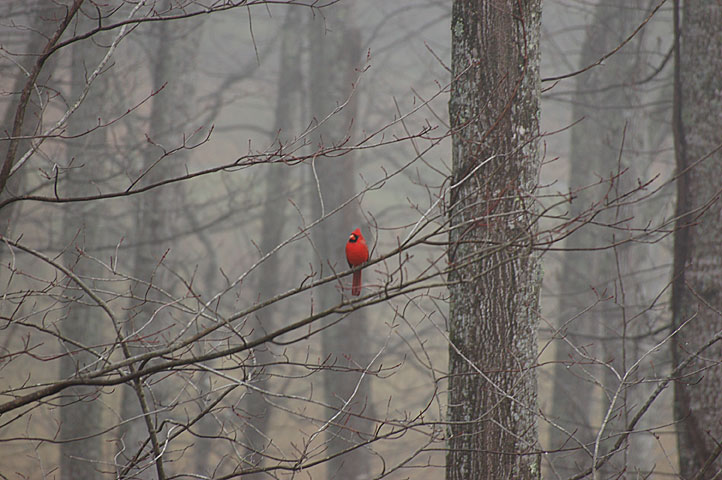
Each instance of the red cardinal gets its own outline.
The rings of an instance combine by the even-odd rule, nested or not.
[[[346,256],[350,267],[355,267],[361,265],[367,261],[369,257],[369,252],[364,238],[361,233],[361,229],[357,228],[350,235],[345,248]],[[361,291],[361,270],[357,270],[353,274],[352,295],[358,296]]]

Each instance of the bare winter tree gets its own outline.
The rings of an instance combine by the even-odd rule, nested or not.
[[[298,9],[288,9],[284,21],[279,56],[278,92],[276,97],[274,139],[284,148],[294,151],[304,148],[305,142],[294,136],[305,128],[302,113],[306,104],[304,100],[307,84],[300,60],[304,50],[304,12]],[[266,449],[272,442],[270,429],[274,408],[263,393],[271,384],[264,369],[275,361],[271,345],[262,345],[254,351],[254,360],[259,368],[252,373],[260,390],[249,392],[247,411],[251,420],[246,435],[247,446],[251,451],[250,463],[257,466],[262,464]],[[288,231],[289,215],[287,211],[290,207],[286,193],[294,183],[298,184],[298,171],[284,164],[270,166],[272,170],[266,177],[266,188],[262,222],[260,248],[263,255],[267,254],[282,243]],[[266,295],[277,293],[283,285],[278,281],[286,272],[280,255],[274,255],[265,262],[259,276],[259,291]],[[271,305],[259,313],[255,333],[259,338],[283,324],[283,318],[293,314],[288,306]],[[293,257],[285,257],[292,262]]]
[[[575,92],[571,100],[572,127],[570,137],[570,217],[576,217],[591,209],[599,211],[594,223],[572,234],[566,241],[559,281],[558,336],[563,338],[556,343],[556,356],[550,412],[557,426],[551,429],[551,448],[564,452],[554,458],[555,470],[561,474],[573,473],[589,462],[600,420],[609,407],[611,394],[619,383],[612,370],[624,371],[627,360],[638,357],[634,348],[650,344],[655,327],[645,311],[651,300],[645,290],[657,293],[651,286],[653,279],[641,272],[653,271],[647,261],[650,245],[625,242],[633,233],[629,227],[635,218],[649,218],[641,214],[645,204],[631,203],[608,209],[601,208],[608,200],[633,188],[637,179],[644,177],[650,161],[644,150],[645,112],[642,106],[645,84],[641,81],[647,73],[644,43],[648,35],[640,35],[635,37],[605,63],[604,68],[590,68],[575,77]],[[591,22],[587,28],[579,57],[579,69],[583,70],[620,45],[648,15],[647,2],[603,2],[594,5]],[[635,450],[636,458],[627,460],[636,468],[643,468],[650,456],[640,447]],[[618,428],[624,421],[624,406],[617,406],[613,419]],[[614,428],[610,425],[607,436],[612,439]],[[654,251],[660,257],[664,252]]]
[[[664,83],[667,63],[665,2],[562,2],[554,8],[572,12],[569,26],[560,15],[545,16],[546,32],[580,32],[593,20],[577,66],[575,47],[565,43],[545,82],[538,73],[542,38],[553,48],[557,36],[540,37],[541,0],[473,0],[391,2],[314,1],[62,0],[55,2],[4,2],[0,27],[0,115],[4,120],[0,146],[0,476],[11,478],[404,479],[540,478],[540,458],[551,479],[714,475],[718,432],[697,428],[716,419],[711,409],[716,359],[709,349],[722,335],[715,326],[714,246],[706,240],[715,234],[713,156],[720,152],[712,123],[715,77],[703,75],[702,37],[713,44],[716,9],[686,5],[679,62],[697,73],[678,77],[680,193],[677,253],[674,330],[667,333],[668,255],[654,261],[630,254],[672,236],[674,220],[664,207],[674,181],[665,129],[658,134],[658,149],[648,155],[637,135],[638,118],[665,119],[671,103],[664,93],[636,94]],[[710,439],[690,446],[681,457],[704,459],[689,470],[675,471],[671,402],[664,395],[675,379],[687,410],[677,409],[684,439]],[[361,227],[371,249],[360,296],[352,295],[344,245],[355,227]],[[563,297],[564,314],[539,309],[542,265],[553,282],[558,274],[575,283],[562,291],[598,291],[583,301]],[[565,120],[547,129],[540,121],[540,98],[553,117]],[[568,133],[574,145],[572,166],[558,147]],[[675,365],[665,361],[666,346],[677,335]],[[564,267],[556,263],[566,248],[579,260]],[[581,270],[600,278],[588,283],[568,273]],[[569,396],[590,408],[571,409]],[[706,37],[693,34],[701,24],[710,30]],[[538,320],[545,328],[537,341]]]
[[[187,150],[180,150],[170,158],[165,156],[165,152],[184,142],[185,138],[193,133],[194,78],[192,66],[197,60],[202,23],[191,24],[183,23],[158,22],[145,29],[141,49],[151,58],[149,75],[154,95],[150,104],[150,113],[145,124],[140,127],[134,122],[127,127],[131,132],[126,141],[131,144],[141,128],[145,131],[146,141],[138,150],[138,158],[127,167],[143,175],[143,183],[156,183],[171,175],[181,175],[189,156]],[[123,325],[126,337],[133,337],[147,318],[158,317],[157,305],[162,302],[159,295],[147,286],[169,275],[167,265],[175,263],[168,256],[167,239],[179,234],[184,225],[184,214],[189,206],[184,200],[183,183],[163,191],[154,190],[135,198],[132,204],[134,218],[124,240],[134,244],[134,263],[132,276],[139,281],[134,283],[128,321]],[[165,383],[151,390],[138,383],[123,387],[120,413],[124,421],[118,436],[118,463],[126,462],[122,468],[128,468],[128,474],[151,479],[156,473],[151,469],[143,469],[147,462],[132,465],[152,447],[147,441],[150,431],[157,432],[166,416],[162,412],[175,394],[174,389]],[[141,341],[128,347],[131,354],[138,354],[148,350]],[[161,2],[157,5],[164,10],[171,9],[171,2]],[[156,323],[160,326],[167,318]]]
[[[11,88],[11,103],[5,108],[3,122],[3,135],[7,138],[14,136],[19,137],[16,146],[7,141],[8,154],[14,149],[18,151],[26,151],[30,148],[33,135],[37,134],[42,125],[42,116],[44,105],[52,94],[39,89],[35,91],[29,90],[24,94],[17,95],[20,92],[24,92],[27,86],[27,75],[35,66],[35,57],[31,55],[22,55],[16,61],[17,68],[6,68],[10,66],[3,61],[3,70],[0,74],[8,82],[10,78],[15,78],[12,87],[8,83],[6,88]],[[47,38],[53,35],[58,26],[54,19],[63,15],[66,9],[59,5],[56,10],[46,8],[39,2],[28,1],[22,5],[18,2],[7,2],[3,7],[2,18],[13,18],[17,16],[26,16],[29,29],[6,33],[4,43],[7,48],[26,53],[42,51],[47,42]],[[16,223],[16,217],[19,213],[19,206],[15,205],[0,211],[1,231],[6,235]],[[41,85],[47,82],[55,67],[55,59],[50,59],[38,73],[35,82]],[[6,188],[16,191],[20,190],[23,183],[24,172],[22,171],[7,180]],[[27,102],[23,109],[21,102]],[[0,252],[0,257],[7,252]]]
[[[358,32],[337,43],[334,31],[345,31],[350,5],[289,5],[289,19],[309,19],[308,43],[317,42],[318,51],[309,55],[314,91],[307,97],[314,114],[280,101],[276,125],[266,125],[262,112],[247,117],[264,140],[251,139],[230,150],[210,132],[199,139],[183,101],[195,102],[187,83],[198,43],[184,26],[196,16],[216,20],[215,29],[239,36],[237,25],[224,25],[218,11],[230,16],[263,2],[224,4],[209,9],[195,3],[117,2],[99,7],[78,1],[53,20],[54,30],[42,47],[65,68],[59,80],[74,73],[74,88],[63,81],[44,90],[60,92],[32,139],[34,148],[20,151],[21,138],[9,128],[7,142],[16,145],[4,160],[8,178],[28,171],[33,183],[3,192],[1,209],[29,205],[37,207],[2,240],[8,260],[4,265],[3,327],[14,333],[4,342],[7,382],[2,388],[3,441],[14,447],[38,439],[36,471],[17,458],[8,460],[18,470],[42,476],[48,453],[64,458],[60,475],[111,476],[118,478],[168,478],[177,475],[223,478],[302,471],[318,476],[328,471],[384,476],[413,464],[440,436],[426,416],[436,391],[434,385],[416,401],[392,393],[403,388],[388,381],[385,413],[376,419],[369,382],[400,369],[405,352],[395,352],[385,368],[372,369],[373,360],[383,353],[366,343],[362,309],[379,304],[404,311],[395,299],[422,289],[439,288],[446,270],[407,269],[412,249],[430,248],[443,191],[422,186],[435,195],[414,226],[395,227],[399,237],[375,258],[385,289],[378,295],[369,269],[363,297],[349,300],[343,246],[352,227],[359,224],[358,203],[364,191],[380,191],[447,137],[425,121],[410,122],[430,102],[422,101],[405,111],[399,106],[370,132],[354,132],[356,84],[364,71]],[[270,193],[295,205],[299,225],[268,234],[257,250],[253,230],[264,219],[257,172],[295,168],[305,170],[308,187],[276,181]],[[355,173],[361,153],[423,139],[429,145],[401,163],[383,166],[356,190]],[[258,280],[271,259],[292,258],[304,241],[319,263],[307,261],[275,271],[285,278],[278,289]],[[203,115],[221,114],[224,101],[246,95],[225,78]],[[378,462],[363,460],[374,454],[384,460],[387,443],[412,431],[423,440],[397,449],[403,456]],[[247,29],[247,56],[261,63],[270,36],[254,34],[255,16]],[[289,34],[285,64],[293,72],[298,42]],[[67,53],[72,49],[93,51],[69,70]],[[237,75],[250,81],[243,87],[263,92],[266,81]],[[263,322],[263,313],[287,311],[277,321]],[[31,77],[20,90],[45,89]],[[206,82],[217,75],[218,61],[205,73]],[[61,243],[53,239],[55,226],[67,235]],[[49,204],[63,213],[61,223],[53,218]],[[272,25],[280,8],[261,21]],[[432,98],[438,98],[445,88],[439,83]],[[308,200],[321,212],[307,213]],[[269,131],[284,131],[268,143]],[[287,123],[294,109],[301,119]],[[65,453],[52,450],[59,441]],[[20,100],[11,108],[26,109]]]
[[[449,335],[450,343],[447,479],[510,478],[527,479],[540,478],[536,421],[536,330],[540,273],[533,247],[536,227],[534,196],[541,164],[537,146],[540,84],[539,77],[539,34],[541,2],[487,1],[455,1],[452,16],[452,83],[450,113],[453,136],[450,214],[449,261],[454,267],[449,277],[450,287]]]
[[[721,344],[717,343],[702,354],[698,354],[699,348],[722,333],[722,279],[719,264],[722,253],[719,240],[722,233],[719,203],[721,189],[722,143],[722,57],[722,32],[719,28],[722,17],[722,6],[717,2],[675,2],[676,23],[675,142],[678,174],[677,193],[677,228],[675,237],[672,310],[674,327],[681,329],[674,342],[674,364],[679,367],[689,355],[695,356],[675,383],[675,419],[679,422],[678,435],[680,474],[683,479],[718,479],[722,466],[722,390]]]
[[[79,386],[69,389],[60,396],[59,427],[62,442],[60,452],[60,474],[63,479],[90,478],[98,474],[98,465],[105,457],[103,435],[104,404],[97,400],[100,394],[99,387]],[[68,353],[62,356],[59,365],[59,378],[70,378],[92,369],[102,355],[100,346],[112,331],[105,322],[98,322],[96,316],[97,308],[89,297],[70,281],[64,294],[70,300],[64,316],[58,324],[59,332]],[[93,259],[101,252],[97,247],[113,241],[112,229],[107,220],[102,203],[76,204],[63,210],[60,237],[64,250],[63,261],[74,273],[90,282],[100,281],[104,274],[104,267]],[[80,168],[87,151],[99,156],[108,155],[106,130],[99,130],[67,142],[64,178],[67,192],[72,195],[82,195],[96,178],[111,176],[115,166],[113,162],[103,162],[94,168]],[[89,43],[79,43],[72,46],[70,98],[78,98],[86,88],[87,65],[97,65],[104,55],[104,49]],[[97,121],[97,113],[109,107],[112,100],[98,93],[109,86],[105,78],[99,78],[94,91],[89,93],[75,114],[74,127],[80,132],[91,130]],[[97,18],[98,12],[80,11],[91,18],[83,18],[79,24],[86,28]]]
[[[358,448],[358,444],[373,434],[374,424],[367,419],[374,417],[370,396],[371,391],[366,369],[371,367],[373,342],[368,341],[367,324],[364,310],[331,317],[326,322],[334,328],[326,328],[322,334],[322,349],[328,369],[324,374],[323,384],[327,401],[338,413],[331,415],[326,433],[328,440],[328,452],[332,457],[327,466],[328,478],[366,479],[371,470],[372,459],[366,449]],[[310,107],[316,119],[312,139],[319,147],[348,144],[357,138],[355,125],[358,112],[358,93],[355,88],[363,61],[360,31],[354,21],[356,7],[350,2],[335,8],[322,18],[316,17],[309,22],[309,44],[314,46],[310,54]],[[321,219],[348,202],[350,192],[356,191],[356,175],[355,164],[363,160],[362,154],[351,153],[342,157],[317,158],[312,164],[311,182],[316,184],[310,194],[313,217]],[[347,265],[343,248],[350,232],[360,226],[359,202],[351,202],[336,214],[324,219],[325,228],[316,230],[312,236],[319,273],[332,272]],[[325,309],[338,302],[339,297],[351,295],[347,285],[339,291],[338,285],[327,285],[317,291],[318,307]],[[342,106],[343,110],[331,123],[323,120]]]

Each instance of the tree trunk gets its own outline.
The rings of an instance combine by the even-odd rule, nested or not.
[[[370,390],[368,376],[349,402],[361,374],[353,371],[343,372],[344,368],[356,369],[365,367],[373,356],[373,345],[369,342],[363,311],[353,313],[322,333],[322,349],[327,366],[332,367],[324,372],[324,388],[327,402],[336,409],[345,409],[326,431],[327,455],[331,456],[355,446],[374,426],[358,416],[369,416]],[[323,10],[323,16],[315,15],[310,21],[310,92],[311,110],[317,122],[321,122],[348,99],[357,76],[357,69],[362,61],[360,31],[353,26],[354,9],[351,3],[340,3]],[[316,181],[312,180],[311,197],[314,219],[324,216],[344,202],[355,192],[355,162],[361,158],[349,154],[327,158],[320,156],[315,159],[315,174],[318,178],[320,193],[316,187]],[[319,255],[318,273],[323,276],[347,267],[344,250],[348,235],[359,225],[358,204],[353,204],[328,217],[314,229],[312,236],[316,251]],[[315,127],[313,148],[327,148],[344,143],[353,133],[356,111],[355,95],[340,112]],[[356,449],[349,453],[332,458],[327,464],[327,478],[362,479],[370,475],[372,460],[365,450]],[[322,310],[337,304],[343,295],[350,296],[350,288],[339,291],[338,284],[334,283],[316,289],[318,309]],[[333,417],[339,410],[322,412],[325,418]],[[329,322],[337,321],[339,317],[331,317]],[[350,279],[345,279],[345,285],[349,287]]]
[[[278,134],[278,142],[281,147],[294,142],[294,137],[306,126],[301,116],[304,109],[305,86],[301,60],[306,46],[302,37],[303,10],[290,7],[286,13],[282,31],[274,134]],[[294,171],[284,164],[270,166],[265,178],[266,188],[266,199],[263,207],[260,248],[263,256],[273,250],[283,239],[284,227],[288,222],[287,207],[289,203],[286,196]],[[246,431],[246,445],[250,452],[250,465],[260,466],[272,437],[269,430],[272,411],[261,392],[247,390],[247,410],[251,425]],[[281,280],[284,274],[279,256],[284,252],[278,252],[266,260],[261,267],[258,289],[263,298],[271,297],[286,286]],[[260,312],[253,326],[254,336],[260,337],[281,326],[290,313],[290,305],[269,305]],[[268,390],[270,381],[263,367],[275,361],[268,343],[253,350],[253,367],[250,371],[250,381],[261,390]],[[253,477],[266,478],[266,474],[258,474]]]
[[[104,460],[103,447],[104,439],[98,436],[102,430],[103,403],[99,399],[100,387],[73,387],[65,391],[63,405],[59,410],[61,443],[60,452],[60,472],[62,480],[73,480],[83,478],[96,478],[98,463]],[[69,204],[63,211],[61,239],[62,247],[66,249],[63,258],[65,264],[94,287],[93,280],[104,278],[104,269],[84,254],[97,255],[96,246],[108,243],[104,206],[101,202]],[[103,344],[104,322],[108,319],[87,296],[73,302],[60,326],[61,337],[78,343],[65,343],[69,354],[61,358],[59,378],[69,378],[79,374],[87,374],[99,359],[89,351],[102,352],[97,346]],[[99,160],[90,168],[76,168],[93,156],[100,157],[106,153],[105,130],[101,130],[67,141],[67,166],[72,167],[65,171],[63,186],[68,195],[83,194],[95,177],[102,177],[108,170],[107,161]],[[80,42],[73,47],[72,52],[70,99],[76,100],[84,88],[87,68],[96,66],[104,51],[87,42]],[[102,78],[98,78],[91,91],[73,117],[68,130],[74,134],[92,128],[105,104],[105,98],[97,93],[105,90]],[[69,282],[68,297],[79,295],[74,285]],[[79,350],[78,344],[88,346],[88,351]]]
[[[160,22],[151,27],[145,39],[145,45],[152,60],[150,74],[154,96],[146,131],[135,132],[136,137],[145,135],[153,143],[141,150],[140,162],[129,167],[135,171],[146,172],[144,182],[153,183],[182,173],[189,154],[181,150],[155,164],[164,149],[169,150],[178,146],[194,127],[192,108],[194,95],[193,70],[198,50],[200,26],[190,29],[182,23]],[[165,268],[159,266],[167,251],[173,237],[173,227],[183,224],[186,211],[182,185],[174,185],[166,188],[153,190],[135,198],[131,205],[136,208],[131,214],[134,221],[129,240],[135,245],[133,277],[166,289],[170,288],[167,281],[170,276]],[[147,468],[141,473],[137,470],[152,462],[152,457],[149,428],[156,430],[163,420],[164,405],[170,403],[169,398],[176,394],[176,387],[170,378],[154,385],[152,392],[145,386],[145,397],[150,411],[155,412],[149,420],[143,416],[138,390],[145,382],[130,382],[122,387],[121,417],[126,420],[120,431],[124,451],[117,460],[131,462],[129,473],[134,478],[153,478],[157,471]],[[163,312],[157,313],[158,305],[163,302],[162,295],[143,282],[134,285],[134,298],[125,327],[125,336],[133,337],[135,330],[153,318],[153,330],[163,333],[173,322]],[[141,342],[131,341],[128,348],[133,355],[145,352],[147,347]],[[145,449],[141,461],[133,460],[139,448]],[[201,449],[205,446],[203,438],[195,440]],[[199,379],[198,388],[207,388],[207,383]],[[163,6],[171,9],[171,1]],[[173,261],[165,258],[167,264]],[[186,265],[178,268],[190,268]]]
[[[642,290],[633,273],[642,270],[640,258],[647,258],[643,251],[654,246],[625,244],[614,249],[594,250],[624,240],[623,221],[635,217],[633,210],[640,206],[626,206],[601,210],[595,217],[595,224],[587,224],[566,241],[559,286],[559,340],[555,345],[557,363],[554,369],[551,414],[554,422],[563,429],[551,426],[550,449],[577,449],[570,453],[565,451],[551,458],[556,472],[572,475],[587,467],[593,459],[590,455],[598,429],[598,419],[603,418],[608,407],[608,393],[596,387],[599,383],[611,391],[617,388],[618,380],[608,369],[590,365],[592,359],[612,362],[617,371],[626,371],[625,359],[632,356],[635,345],[619,336],[647,325],[638,316],[634,326],[624,325],[624,297],[630,305],[648,305],[651,298],[639,299]],[[569,206],[569,218],[577,218],[614,202],[614,197],[631,190],[637,177],[634,172],[643,172],[646,164],[642,152],[643,124],[640,95],[635,82],[643,76],[646,64],[640,53],[644,36],[639,35],[622,50],[607,60],[603,66],[591,69],[577,76],[571,122],[581,121],[572,127],[569,188],[575,195]],[[592,22],[587,29],[579,61],[580,68],[592,64],[619,45],[625,35],[634,30],[647,15],[644,6],[624,0],[597,2]],[[639,467],[650,459],[641,443],[629,463]],[[626,423],[618,403],[614,420],[606,428],[611,435],[615,425]],[[619,284],[619,278],[627,279],[623,288]],[[630,255],[633,247],[637,255]],[[622,259],[617,264],[615,255]]]
[[[446,478],[450,480],[493,479],[540,479],[536,415],[536,375],[538,294],[541,278],[537,257],[532,250],[536,222],[531,196],[536,188],[540,164],[537,146],[539,111],[539,36],[541,1],[496,1],[455,0],[452,13],[452,87],[449,111],[453,131],[452,156],[452,186],[449,212],[451,225],[449,259],[454,269],[450,275],[450,365]]]
[[[674,327],[678,327],[688,320],[674,341],[674,364],[679,364],[722,329],[722,268],[719,263],[722,258],[722,221],[720,217],[719,193],[722,185],[722,70],[722,4],[712,1],[687,1],[683,5],[675,69],[675,142],[678,174],[677,225],[675,238],[672,306]],[[675,384],[674,410],[677,423],[681,478],[716,479],[722,467],[721,449],[722,437],[722,370],[718,360],[722,357],[722,345],[718,342],[692,362]],[[703,209],[709,201],[714,201],[709,209]]]

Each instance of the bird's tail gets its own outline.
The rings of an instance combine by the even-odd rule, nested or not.
[[[361,289],[361,280],[362,276],[361,274],[361,270],[357,270],[353,274],[352,295],[356,296],[360,295]]]

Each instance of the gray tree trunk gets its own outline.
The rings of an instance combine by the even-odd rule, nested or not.
[[[274,135],[278,135],[279,146],[291,144],[291,150],[299,146],[293,143],[294,137],[304,129],[305,86],[302,62],[305,46],[302,29],[304,13],[301,9],[288,8],[282,30]],[[266,198],[263,208],[260,245],[263,256],[274,249],[284,238],[284,226],[288,223],[287,208],[289,203],[286,196],[294,170],[283,164],[271,166],[266,176]],[[264,453],[271,440],[269,429],[272,411],[261,393],[249,389],[247,396],[247,409],[250,424],[246,431],[246,444],[251,453],[250,464],[256,466],[262,465]],[[285,286],[281,280],[283,275],[279,253],[266,259],[261,268],[258,288],[262,298],[271,297]],[[288,318],[290,307],[285,305],[269,305],[258,314],[258,320],[254,322],[254,334],[259,337],[281,326],[284,319]],[[250,370],[251,382],[262,390],[267,390],[270,382],[263,368],[275,359],[270,345],[262,345],[253,351],[253,366]],[[266,477],[259,473],[258,478]]]
[[[146,134],[155,145],[149,144],[141,153],[142,162],[131,166],[132,171],[145,173],[144,183],[152,183],[183,173],[188,155],[183,149],[154,165],[164,150],[176,148],[193,129],[192,107],[194,96],[193,75],[201,28],[196,26],[191,29],[182,23],[160,22],[153,25],[146,38],[146,48],[150,49],[152,89],[157,93],[153,98],[149,121],[145,132],[135,131],[136,136]],[[169,276],[165,268],[158,266],[169,247],[174,226],[183,225],[185,197],[180,184],[153,190],[135,198],[131,204],[137,209],[132,214],[135,220],[128,240],[135,245],[133,277],[168,289],[166,282]],[[123,386],[123,399],[121,403],[122,418],[126,420],[120,432],[125,452],[118,458],[131,463],[139,448],[144,448],[145,454],[129,472],[136,478],[154,478],[155,470],[146,468],[152,459],[148,419],[144,418],[136,385],[130,383]],[[124,334],[129,335],[155,315],[161,295],[144,283],[134,285],[134,300]],[[149,403],[149,410],[155,412],[151,419],[152,429],[157,430],[163,419],[163,410],[167,397],[176,394],[171,378],[154,385],[152,395],[146,390],[145,397]],[[162,332],[170,320],[162,313],[155,317],[152,330]],[[144,348],[140,342],[129,342],[130,354],[140,354]],[[203,388],[204,382],[199,380],[197,388]],[[197,439],[196,443],[203,445],[203,439]]]
[[[536,221],[530,196],[536,188],[540,164],[537,145],[540,85],[539,74],[539,33],[542,1],[493,1],[455,0],[452,12],[452,88],[449,109],[453,132],[451,185],[459,185],[450,193],[450,233],[449,260],[454,269],[449,276],[450,288],[449,330],[451,339],[449,372],[448,443],[445,477],[449,480],[496,479],[539,479],[540,473],[537,439],[536,373],[538,293],[541,281],[537,258],[532,250]]]
[[[102,429],[103,404],[98,398],[101,390],[97,387],[72,387],[64,392],[62,406],[59,410],[60,422],[60,473],[62,479],[98,478],[97,463],[106,460],[103,451],[104,439],[98,435]],[[64,251],[63,262],[92,287],[97,287],[94,280],[104,277],[104,269],[83,254],[97,255],[96,246],[109,243],[103,202],[68,204],[63,210],[61,240]],[[75,298],[67,312],[67,317],[60,322],[62,336],[75,342],[65,344],[67,351],[72,352],[60,361],[60,378],[67,378],[92,371],[92,364],[99,359],[95,354],[79,349],[78,344],[100,354],[103,341],[107,318],[100,308],[93,306],[94,302],[78,290],[74,284],[68,283],[67,295]],[[69,196],[86,194],[93,179],[109,171],[107,161],[101,157],[107,153],[104,131],[100,130],[67,142],[67,169],[64,173],[63,191]],[[104,52],[89,42],[79,42],[72,49],[70,99],[77,99],[84,87],[88,68],[95,68]],[[75,135],[93,127],[105,104],[105,97],[97,93],[105,90],[102,78],[97,78],[92,90],[73,117],[69,130]],[[80,166],[93,161],[93,168]]]
[[[352,3],[338,3],[323,10],[323,16],[317,15],[309,21],[310,50],[310,94],[311,108],[316,122],[320,122],[347,99],[357,76],[357,69],[362,61],[360,31],[353,26],[354,10]],[[327,402],[339,410],[349,400],[362,373],[356,369],[365,367],[373,356],[373,345],[369,342],[363,312],[355,312],[322,333],[322,348],[327,364],[335,367],[324,372],[324,388]],[[314,219],[330,212],[355,192],[355,173],[354,162],[361,159],[353,154],[326,158],[320,155],[314,162],[323,201],[323,211],[314,180],[310,196],[314,212]],[[352,204],[328,218],[315,228],[312,236],[319,261],[317,273],[323,276],[332,274],[331,265],[336,271],[347,268],[344,249],[348,236],[359,225],[358,204]],[[348,449],[360,442],[374,426],[364,421],[357,415],[369,415],[370,389],[367,377],[344,410],[326,431],[327,455],[331,456]],[[352,128],[357,111],[355,96],[342,110],[316,128],[313,148],[330,147],[341,144],[354,135]],[[373,462],[371,455],[364,450],[357,449],[349,453],[335,457],[327,463],[328,478],[360,479],[370,475]],[[336,283],[317,288],[318,309],[322,310],[337,304],[343,294],[350,297],[350,288],[340,292]],[[324,411],[323,415],[329,419],[337,411]],[[339,320],[336,316],[328,321]],[[353,369],[345,373],[344,368]]]
[[[722,5],[715,1],[689,1],[683,3],[676,67],[675,137],[678,171],[681,175],[678,181],[677,217],[672,306],[675,328],[690,320],[677,336],[674,345],[674,361],[677,365],[722,329],[722,269],[719,264],[722,257],[722,222],[720,215],[719,195],[722,182],[722,73]],[[674,411],[677,423],[680,472],[683,479],[717,479],[722,468],[722,387],[722,368],[719,363],[722,353],[722,345],[718,342],[692,363],[675,383]],[[699,210],[711,200],[715,200],[709,210]]]
[[[622,228],[612,229],[602,224],[625,226],[619,222],[634,217],[632,206],[602,209],[594,218],[599,225],[587,224],[566,241],[559,284],[559,336],[564,338],[556,343],[556,365],[554,369],[551,416],[560,428],[551,426],[550,449],[576,449],[552,457],[555,471],[571,475],[589,466],[599,422],[609,406],[608,400],[619,382],[607,369],[592,365],[593,360],[610,361],[618,371],[625,371],[625,359],[633,354],[634,345],[619,338],[624,332],[629,333],[645,324],[639,317],[634,326],[624,325],[623,298],[630,304],[647,305],[650,299],[638,299],[641,289],[632,275],[644,256],[639,250],[650,247],[636,247],[636,259],[632,259],[629,243],[616,248],[596,251],[592,249],[612,245],[625,239]],[[572,121],[582,121],[572,127],[570,157],[571,164],[569,186],[574,196],[569,208],[570,218],[576,218],[592,210],[599,210],[632,187],[637,178],[633,171],[643,171],[642,136],[644,132],[640,96],[634,83],[643,76],[645,63],[639,52],[644,36],[640,35],[602,65],[576,76],[576,93],[573,100]],[[592,64],[619,45],[624,39],[646,17],[645,2],[630,2],[626,0],[600,1],[596,6],[592,22],[587,28],[579,62],[580,68]],[[614,425],[624,422],[624,406],[617,403],[614,418],[606,431],[613,435]],[[635,451],[636,460],[627,458],[634,466],[648,463],[649,457],[642,444]],[[628,169],[611,184],[599,179],[609,179]],[[623,292],[618,280],[620,276],[627,279]],[[608,389],[606,393],[596,387],[599,381]],[[618,264],[615,255],[622,259]],[[576,316],[593,306],[581,316]]]

